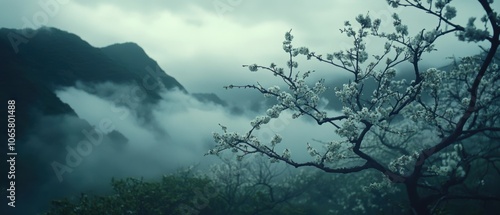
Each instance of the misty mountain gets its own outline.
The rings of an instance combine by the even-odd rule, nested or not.
[[[229,105],[228,104],[227,102],[223,100],[215,94],[213,93],[192,93],[191,95],[198,100],[205,103],[211,102],[212,103],[220,105],[225,107]]]
[[[102,48],[101,49],[104,54],[117,63],[125,67],[140,78],[144,78],[144,73],[153,70],[158,70],[158,74],[161,74],[160,79],[164,86],[168,89],[177,88],[185,92],[187,92],[183,86],[174,78],[166,74],[159,66],[157,62],[148,56],[142,48],[138,45],[129,41],[128,43],[115,44]]]
[[[65,196],[76,189],[69,184],[57,182],[51,162],[56,161],[61,162],[68,158],[68,147],[75,148],[83,140],[87,140],[84,131],[90,131],[98,127],[79,117],[72,107],[62,101],[55,92],[70,87],[77,88],[118,105],[122,105],[138,113],[139,117],[149,117],[144,120],[154,128],[156,122],[152,120],[151,107],[159,103],[165,91],[179,91],[187,94],[188,92],[176,79],[168,75],[161,69],[156,61],[150,58],[140,46],[134,43],[121,43],[102,48],[93,47],[77,35],[54,28],[44,27],[36,30],[28,29],[21,30],[0,28],[0,100],[6,103],[0,105],[2,111],[6,113],[7,105],[6,101],[14,99],[16,103],[16,149],[19,153],[16,172],[18,185],[17,196],[25,202],[31,202],[43,195],[48,199]],[[101,141],[115,150],[122,150],[129,141],[128,136],[117,130],[105,133]],[[192,97],[202,102],[210,102],[224,106],[226,103],[214,94],[202,93]],[[120,102],[117,98],[122,96],[139,97],[134,106],[126,102]],[[36,202],[25,213],[32,214],[46,203]],[[0,127],[2,136],[7,137],[7,123],[3,123]],[[3,161],[0,166],[3,171],[7,170],[7,163]],[[7,147],[3,147],[0,151],[5,159]],[[0,120],[7,122],[7,113],[1,115]],[[59,187],[58,191],[46,190],[55,186]],[[6,189],[1,186],[3,195]],[[33,35],[25,38],[25,34]]]
[[[31,80],[52,90],[62,87],[74,86],[78,82],[89,84],[108,82],[123,84],[143,83],[145,79],[149,77],[161,80],[165,88],[169,89],[178,88],[185,91],[183,86],[170,76],[160,69],[157,63],[146,55],[142,48],[132,43],[118,44],[100,49],[93,47],[76,35],[54,28],[41,28],[37,30],[26,30],[35,36],[20,45],[18,54],[14,52],[10,42],[13,34],[22,35],[22,31],[13,29],[0,29],[0,42],[2,46],[1,54],[3,62],[9,62],[8,65],[2,65],[3,70],[19,74]],[[149,100],[155,101],[160,98],[159,89],[147,90]],[[153,74],[148,74],[145,67],[150,67]]]
[[[37,30],[27,29],[23,30],[0,28],[0,67],[2,75],[0,82],[5,90],[0,93],[0,97],[4,102],[9,98],[15,98],[18,104],[17,109],[26,114],[36,109],[43,114],[75,114],[70,107],[63,103],[55,96],[54,91],[62,88],[83,85],[85,90],[89,92],[111,100],[110,94],[116,96],[116,92],[108,92],[90,87],[96,84],[108,83],[121,84],[128,86],[139,86],[147,96],[140,102],[155,103],[161,98],[160,94],[162,90],[178,89],[186,93],[188,92],[176,79],[168,75],[161,69],[156,61],[150,58],[140,46],[134,43],[124,43],[111,45],[103,48],[94,47],[74,34],[57,29],[44,27]],[[207,96],[195,96],[202,101],[210,101],[222,105],[226,103],[214,94]],[[16,41],[18,36],[22,38],[23,34],[35,35],[17,45],[18,53],[15,53],[12,41]],[[159,87],[154,86],[155,82],[161,82]]]

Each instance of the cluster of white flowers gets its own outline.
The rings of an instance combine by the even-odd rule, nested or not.
[[[393,184],[388,177],[383,177],[380,182],[373,182],[366,186],[362,186],[362,190],[365,192],[380,191],[384,191],[383,194],[384,195],[388,194],[389,193],[395,193],[401,190],[398,187],[394,186],[394,182]]]
[[[279,94],[280,92],[280,87],[278,86],[271,86],[273,87],[269,87],[268,90],[269,92],[275,94]]]
[[[315,112],[313,113],[313,117],[314,117],[319,120],[321,121],[322,120],[327,117],[327,113],[323,111],[319,112]]]
[[[451,117],[455,116],[456,112],[457,111],[452,108],[447,108],[445,111],[445,115],[443,116],[447,117]]]
[[[402,175],[406,174],[410,169],[411,164],[413,164],[417,159],[419,155],[419,153],[415,151],[415,152],[410,155],[403,155],[390,162],[388,166],[390,170],[399,174]]]
[[[227,145],[227,143],[231,143],[234,142],[239,141],[240,137],[236,132],[226,132],[222,134],[220,134],[216,132],[214,132],[213,135],[215,142],[221,145]],[[210,153],[208,154],[212,154],[216,152],[212,150],[208,152]]]
[[[350,108],[345,106],[343,107],[342,108],[342,112],[345,116],[350,117],[352,117],[354,115],[354,111]]]
[[[307,55],[311,54],[310,53],[308,48],[306,47],[301,47],[297,49],[294,50],[299,54],[306,55]]]
[[[437,91],[441,88],[442,78],[443,71],[438,70],[435,68],[431,68],[420,74],[422,75],[423,81],[422,86],[424,90],[429,91],[432,93],[437,93]]]
[[[413,122],[420,123],[434,124],[435,120],[435,116],[434,116],[433,112],[426,110],[425,107],[418,103],[414,103],[405,107],[402,113],[404,117],[413,121]]]
[[[295,88],[293,89],[293,93],[297,99],[295,104],[301,105],[305,105],[313,107],[317,106],[320,99],[319,100],[319,95],[324,92],[326,88],[324,85],[324,81],[322,78],[320,81],[316,82],[314,87],[311,89],[306,83],[304,79],[300,79],[296,81]]]
[[[287,61],[287,64],[288,68],[297,68],[298,66],[298,62],[296,61],[291,60]]]
[[[326,80],[322,79],[320,81],[316,82],[313,88],[313,92],[315,92],[315,94],[321,94],[326,91],[326,86],[324,85],[324,81]]]
[[[310,156],[314,158],[314,162],[317,163],[321,163],[322,161],[323,156],[314,148],[309,144],[311,143],[307,143],[307,150]]]
[[[278,134],[275,134],[275,137],[274,135],[271,141],[271,146],[273,147],[282,141],[282,137]]]
[[[353,140],[357,138],[359,130],[358,129],[359,125],[359,121],[352,117],[348,117],[350,118],[346,119],[339,129],[336,130],[336,132],[339,136],[347,138],[349,140]]]
[[[433,165],[429,166],[427,170],[441,176],[448,176],[454,172],[456,177],[464,177],[466,173],[462,166],[458,165],[462,159],[459,155],[459,153],[463,150],[463,146],[460,144],[458,144],[454,146],[454,150],[450,152],[446,152],[439,155],[441,161],[440,165]]]
[[[269,145],[261,143],[261,140],[256,136],[249,132],[245,134],[239,134],[235,132],[227,132],[227,128],[221,125],[223,133],[213,132],[213,138],[217,144],[216,144],[215,148],[209,150],[207,154],[213,155],[217,155],[221,152],[228,149],[235,153],[242,152],[244,153],[236,155],[239,161],[248,153],[257,151],[265,153],[269,152],[274,149],[276,145],[282,142],[282,136],[276,133],[268,143]],[[271,117],[267,116],[256,117],[251,123],[251,124],[255,129],[259,129],[261,125],[269,123]],[[286,155],[290,155],[289,153]]]
[[[382,79],[391,80],[394,78],[395,78],[396,74],[396,70],[394,68],[391,68],[387,69],[384,73],[378,74],[378,78],[384,80]],[[384,81],[383,81],[381,82],[386,82]]]
[[[326,91],[326,87],[324,84],[324,79],[317,81],[311,89],[304,79],[299,79],[295,81],[294,86],[290,85],[290,92],[285,91],[281,90],[279,86],[274,86],[267,89],[267,93],[266,91],[263,96],[270,97],[275,94],[278,103],[266,111],[267,116],[273,118],[277,118],[283,110],[288,109],[294,112],[292,117],[296,118],[304,114],[307,114],[312,116],[319,120],[326,118],[326,112],[316,110],[316,108],[319,104],[321,100],[320,98],[320,94]]]
[[[260,126],[265,124],[269,123],[269,122],[271,118],[270,116],[259,116],[257,117],[253,120],[250,122],[251,126],[255,128],[256,129],[260,129]]]
[[[426,43],[430,44],[436,39],[437,35],[442,33],[442,31],[440,30],[432,29],[432,30],[425,32],[424,36],[423,34],[423,39]]]
[[[419,85],[411,85],[406,88],[406,94],[413,95],[411,94],[415,94],[422,84],[421,82]]]
[[[213,138],[216,143],[215,148],[209,150],[206,154],[215,155],[219,155],[220,152],[229,149],[234,153],[239,152],[238,148],[245,151],[249,149],[248,144],[263,151],[267,149],[260,141],[257,137],[248,133],[241,135],[235,132],[227,132],[226,128],[222,125],[223,133],[213,132]],[[260,118],[256,121],[263,122],[261,121],[266,118]],[[239,155],[238,159],[242,159],[242,155]]]
[[[316,149],[311,146],[310,143],[307,143],[307,150],[310,156],[315,156],[319,155],[319,154]]]
[[[342,90],[336,87],[335,90],[335,94],[339,99],[339,100],[345,104],[346,104],[352,99],[356,98],[359,92],[358,88],[358,84],[354,82],[353,82],[349,84],[343,84]]]
[[[355,121],[358,121],[365,120],[373,124],[377,124],[379,120],[383,115],[387,115],[390,112],[391,108],[386,109],[382,108],[377,108],[376,110],[372,111],[371,111],[366,107],[361,108],[361,110],[359,111],[354,112],[351,108],[347,107],[343,107],[342,111],[344,115],[348,117]]]
[[[369,111],[368,108],[364,107],[363,106],[362,110],[357,112],[357,117],[361,120],[365,120],[373,124],[376,124],[381,116],[381,114],[377,111]]]
[[[325,144],[325,148],[327,152],[324,157],[326,162],[330,162],[337,161],[341,160],[347,157],[347,153],[351,148],[352,144],[345,141],[332,141]]]
[[[282,158],[286,160],[290,160],[291,156],[291,153],[289,149],[287,147],[287,150],[286,148],[281,156]]]
[[[290,93],[283,91],[282,90],[277,98],[278,102],[284,106],[289,108],[293,110],[294,108],[295,101],[294,97]]]
[[[393,107],[391,106],[386,106],[388,107],[383,108],[385,107],[377,107],[375,110],[378,115],[379,113],[379,118],[384,118],[388,117],[391,112],[393,111]]]
[[[266,111],[267,116],[269,116],[271,118],[278,118],[281,112],[285,109],[283,105],[277,104],[270,108]]]
[[[464,98],[461,100],[461,104],[465,107],[467,107],[468,106],[470,102],[470,98]]]
[[[419,85],[410,85],[415,82],[407,83],[406,79],[401,79],[395,80],[396,70],[392,68],[390,68],[384,71],[376,72],[373,74],[373,78],[378,82],[378,86],[372,93],[370,102],[373,107],[372,110],[377,112],[380,118],[384,118],[388,117],[391,112],[395,109],[404,104],[412,97],[416,94],[419,87]]]
[[[285,35],[285,41],[283,41],[283,50],[288,53],[291,52],[293,47],[291,43],[293,39],[293,35],[289,32],[288,31]]]

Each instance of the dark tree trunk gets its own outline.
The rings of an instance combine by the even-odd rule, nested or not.
[[[417,181],[414,177],[410,177],[404,184],[405,184],[406,189],[412,211],[412,214],[417,215],[430,215],[431,213],[428,207],[428,205],[420,196],[418,192],[417,185]]]

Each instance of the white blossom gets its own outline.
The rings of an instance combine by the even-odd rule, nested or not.
[[[462,159],[459,155],[460,151],[464,148],[461,144],[458,144],[453,147],[454,149],[453,151],[441,153],[439,157],[442,158],[439,160],[441,160],[440,164],[435,164],[428,167],[427,171],[432,172],[438,175],[444,176],[448,176],[449,175],[455,171],[455,175],[458,177],[464,177],[466,173],[462,166],[461,167],[460,162]]]
[[[282,137],[278,134],[275,134],[275,137],[274,135],[271,141],[271,144],[273,147],[282,141]]]

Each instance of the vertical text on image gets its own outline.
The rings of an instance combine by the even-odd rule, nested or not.
[[[16,186],[15,182],[16,176],[16,158],[17,154],[16,149],[16,143],[15,116],[16,108],[15,104],[15,100],[8,100],[7,103],[7,145],[8,149],[7,154],[8,159],[7,162],[9,165],[9,170],[7,176],[8,180],[7,199],[9,200],[7,204],[11,207],[15,207],[15,199],[16,201],[15,194]]]

